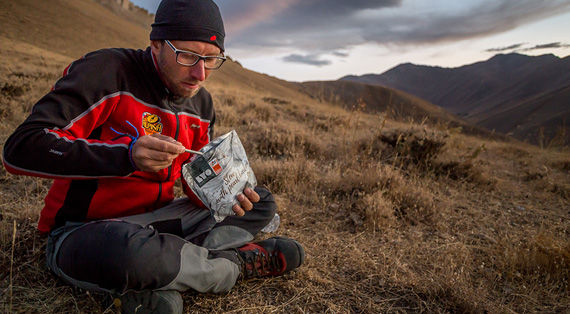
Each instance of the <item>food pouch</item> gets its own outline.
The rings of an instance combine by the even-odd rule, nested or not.
[[[248,187],[253,189],[257,184],[256,178],[249,164],[245,151],[239,138],[234,129],[232,131],[215,139],[200,150],[204,155],[196,155],[194,159],[182,167],[182,174],[188,185],[195,194],[210,211],[216,222],[221,222],[226,216],[235,215],[232,209],[233,204],[238,204],[237,195],[243,192],[244,189]]]

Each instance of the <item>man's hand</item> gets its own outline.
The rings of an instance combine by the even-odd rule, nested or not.
[[[156,172],[169,167],[173,161],[179,154],[184,153],[185,147],[179,142],[170,137],[162,135],[157,133],[157,134],[141,136],[133,146],[132,151],[132,158],[137,168],[143,171]]]
[[[249,211],[253,208],[253,204],[251,204],[257,202],[260,200],[260,196],[252,189],[250,188],[246,188],[243,194],[238,194],[237,198],[240,204],[235,204],[232,208],[233,212],[234,211],[237,216],[243,216],[245,213],[245,211]]]

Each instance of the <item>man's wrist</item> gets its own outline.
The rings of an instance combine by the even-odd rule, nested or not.
[[[128,155],[129,161],[131,165],[135,170],[136,171],[141,171],[136,165],[133,158],[133,148],[135,143],[137,142],[138,138],[132,137],[131,136],[132,140],[128,149]]]

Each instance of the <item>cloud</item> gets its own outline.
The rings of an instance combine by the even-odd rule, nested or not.
[[[383,46],[396,53],[440,43],[472,39],[505,32],[526,24],[552,16],[570,12],[570,1],[566,0],[411,0],[283,0],[276,1],[260,0],[214,0],[220,8],[224,20],[226,32],[226,47],[229,54],[240,52],[249,56],[288,55],[281,60],[316,66],[326,66],[344,60],[354,48],[365,44],[372,48],[376,45]],[[526,44],[518,43],[510,46],[490,48],[487,52],[517,51],[556,48],[556,43],[525,48]],[[137,2],[158,4],[158,0],[133,0]],[[328,60],[322,56],[330,56]]]
[[[270,1],[262,0],[226,1],[221,1],[217,1],[221,11],[227,33],[230,35],[234,33],[238,33],[245,29],[251,28],[255,29],[259,25],[278,17],[278,16],[291,7],[297,5],[301,0],[290,0]]]
[[[226,21],[227,49],[288,50],[294,49],[295,54],[311,55],[316,54],[329,54],[333,51],[344,51],[358,45],[370,43],[385,45],[418,45],[475,38],[507,31],[524,24],[539,20],[546,17],[570,11],[570,0],[463,0],[460,4],[455,0],[432,0],[428,3],[424,1],[394,0],[282,0],[278,1],[256,0],[216,0]]]
[[[328,51],[336,47],[343,48],[351,45],[352,37],[357,36],[363,25],[354,24],[356,14],[364,10],[375,10],[390,7],[396,7],[401,5],[402,0],[355,0],[351,1],[339,0],[284,0],[276,1],[256,0],[242,0],[238,3],[234,0],[218,0],[218,4],[226,21],[226,28],[228,45],[240,48],[246,47],[251,48],[285,47],[294,46],[298,49]],[[239,15],[239,19],[230,18],[235,14]],[[284,1],[285,5],[275,5]],[[265,10],[270,10],[270,18]],[[357,29],[353,30],[351,25],[355,25]],[[348,38],[347,44],[341,43]],[[244,27],[246,22],[248,26]]]
[[[295,63],[308,65],[320,67],[330,65],[331,65],[333,61],[320,59],[328,53],[323,54],[319,53],[315,54],[308,54],[304,55],[300,54],[290,54],[280,59],[283,61],[289,63]],[[349,52],[339,51],[334,51],[328,54],[329,55],[339,58],[346,58],[350,56]]]
[[[349,56],[350,54],[347,52],[339,51],[335,51],[331,53],[333,56],[345,58]]]
[[[502,47],[486,49],[485,51],[488,52],[502,52],[511,50],[515,50],[519,48],[525,44],[526,43],[520,43],[518,44],[514,44],[506,47]]]
[[[503,52],[507,51],[516,52],[525,52],[544,49],[570,48],[570,44],[559,42],[554,42],[552,43],[536,45],[531,47],[522,47],[527,44],[525,43],[514,44],[506,47],[491,48],[484,51],[488,52]]]
[[[559,42],[555,42],[553,43],[538,45],[536,45],[532,47],[525,48],[518,51],[529,51],[545,49],[567,48],[570,47],[570,44],[567,44]]]
[[[292,54],[282,58],[283,61],[286,62],[293,63],[297,63],[309,65],[320,67],[322,66],[329,65],[332,63],[330,60],[320,60],[320,55],[308,55]]]

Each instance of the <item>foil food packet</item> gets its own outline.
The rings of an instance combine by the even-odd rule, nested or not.
[[[182,167],[182,174],[188,185],[195,194],[210,211],[216,222],[221,222],[226,216],[235,215],[232,209],[233,205],[238,204],[237,195],[243,192],[244,189],[248,187],[253,189],[257,184],[256,178],[251,168],[242,144],[235,130],[232,131],[215,139],[200,150],[204,155],[196,155],[194,159]]]

